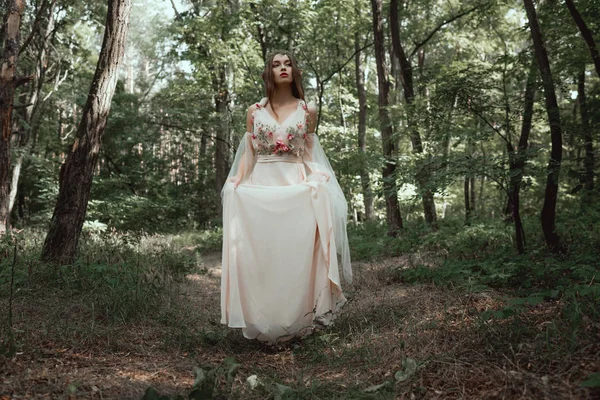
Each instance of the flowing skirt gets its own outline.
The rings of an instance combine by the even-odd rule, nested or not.
[[[226,184],[223,197],[223,222],[224,228],[221,291],[221,303],[222,323],[234,328],[242,328],[245,337],[270,342],[283,341],[311,330],[318,325],[328,325],[333,321],[339,309],[346,301],[341,289],[333,229],[332,215],[327,192],[323,184],[307,178],[304,163],[277,161],[257,163],[251,176],[236,188],[230,183]]]

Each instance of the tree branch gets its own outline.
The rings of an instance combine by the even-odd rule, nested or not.
[[[21,104],[13,105],[13,110],[17,109],[26,108],[33,105],[33,103],[30,103],[26,104]]]
[[[488,120],[484,117],[482,113],[480,112],[475,108],[469,105],[468,104],[468,109],[469,109],[478,117],[492,129],[508,144],[510,142],[506,136]]]
[[[45,11],[48,4],[49,4],[48,0],[43,0],[43,2],[36,14],[32,27],[31,31],[29,35],[25,41],[24,41],[19,50],[19,54],[23,54],[23,53],[31,42],[35,36],[41,22],[42,15]],[[57,0],[53,0],[54,4]]]
[[[180,14],[176,8],[176,7],[173,0],[170,0],[171,5],[173,10],[174,10],[176,17],[177,20],[179,20],[181,19],[181,15]]]
[[[475,11],[485,4],[478,4],[470,9],[463,11],[456,15],[442,21],[436,26],[424,40],[416,44],[414,49],[410,54],[409,59],[413,57],[419,50],[422,47],[442,28],[447,25],[462,17],[467,15]]]
[[[322,81],[323,85],[325,83],[332,78],[339,72],[349,63],[353,60],[356,54],[374,45],[374,42],[372,42],[367,44],[361,48],[356,50],[344,63],[340,65],[328,76],[324,79]]]
[[[27,76],[15,78],[15,88],[23,85],[28,83],[34,79],[34,76],[32,75],[28,75],[30,76]]]

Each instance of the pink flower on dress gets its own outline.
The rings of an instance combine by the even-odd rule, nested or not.
[[[269,131],[268,134],[268,135],[271,139],[273,136],[273,132]]]
[[[305,102],[302,102],[302,107],[306,112],[307,110],[307,106]]]
[[[290,135],[289,133],[287,137],[288,141],[289,141],[293,140],[294,136],[294,135],[290,133]]]
[[[281,140],[277,140],[277,141],[274,147],[274,152],[277,154],[286,153],[291,149]]]
[[[302,130],[304,126],[303,124],[299,122],[297,125],[297,128],[298,130]]]

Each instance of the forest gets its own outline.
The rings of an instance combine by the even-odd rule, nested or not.
[[[600,162],[600,2],[591,0],[0,0],[0,399],[8,399],[496,399],[600,399]],[[355,280],[342,287],[349,301],[334,325],[301,339],[270,346],[245,339],[239,331],[220,324],[219,289],[223,230],[221,192],[245,130],[247,108],[266,95],[261,75],[269,52],[287,50],[297,57],[308,101],[317,108],[316,131],[348,201],[348,234]]]

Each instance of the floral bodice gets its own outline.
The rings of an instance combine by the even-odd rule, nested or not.
[[[305,143],[308,128],[309,116],[306,104],[303,100],[299,100],[297,109],[288,116],[281,124],[277,122],[264,105],[264,100],[256,104],[256,108],[253,114],[253,122],[252,143],[256,155],[289,155],[295,157],[302,157],[304,153]]]

